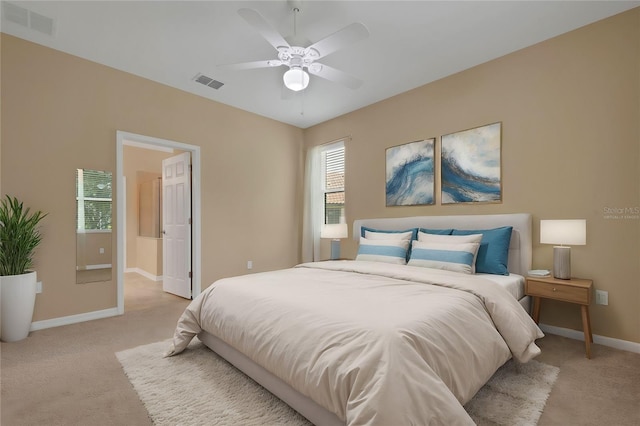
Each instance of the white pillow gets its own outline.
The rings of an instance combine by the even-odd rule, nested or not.
[[[411,257],[408,263],[409,266],[416,266],[447,270],[469,274],[473,273],[473,267],[480,243],[457,243],[451,244],[414,241],[412,248]]]
[[[480,243],[482,239],[483,235],[482,234],[460,235],[451,235],[431,234],[420,231],[418,234],[418,241],[422,242],[443,243],[451,244],[462,243]]]
[[[403,240],[381,239],[374,240],[362,237],[361,238],[356,261],[373,261],[405,265],[406,261],[407,251],[411,240]]]
[[[411,240],[413,232],[411,231],[398,233],[384,232],[377,232],[365,230],[365,234],[364,238],[372,240]]]
[[[457,235],[451,235],[431,234],[422,232],[418,232],[418,241],[423,242],[436,243],[453,244],[476,243],[480,244],[483,236],[483,234]],[[474,257],[471,272],[474,275],[476,271],[477,249]]]

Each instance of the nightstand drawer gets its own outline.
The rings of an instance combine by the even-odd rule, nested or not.
[[[570,285],[566,285],[559,283],[549,283],[528,279],[527,284],[526,293],[531,296],[547,298],[575,303],[586,305],[590,304],[590,288],[577,287]]]

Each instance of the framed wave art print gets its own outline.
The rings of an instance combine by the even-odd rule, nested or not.
[[[501,122],[491,124],[442,136],[441,141],[441,204],[466,203],[498,203],[502,201],[501,171]]]
[[[430,205],[434,203],[434,152],[435,138],[417,141],[393,147],[386,148],[386,206]]]

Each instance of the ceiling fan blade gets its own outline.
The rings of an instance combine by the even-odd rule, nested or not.
[[[357,89],[362,85],[362,81],[359,79],[349,74],[326,65],[315,62],[308,69],[309,73],[328,80],[334,82],[341,84],[352,89]]]
[[[359,23],[353,23],[342,29],[309,46],[308,49],[312,49],[318,52],[318,58],[321,58],[330,54],[348,45],[369,37],[369,32],[363,24]]]
[[[242,8],[238,10],[238,14],[250,25],[268,42],[277,50],[280,47],[290,47],[289,43],[256,11],[248,8]]]
[[[265,68],[276,67],[282,65],[282,62],[278,60],[262,60],[258,61],[254,61],[241,63],[219,65],[216,67],[228,70],[244,70],[261,68]]]

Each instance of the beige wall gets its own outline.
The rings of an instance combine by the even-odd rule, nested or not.
[[[596,289],[609,291],[609,306],[591,306],[593,333],[640,343],[640,218],[616,219],[605,217],[604,208],[640,208],[640,9],[635,9],[405,93],[308,129],[304,133],[305,143],[311,147],[349,135],[352,139],[346,143],[346,213],[348,222],[361,218],[421,215],[478,214],[529,212],[534,216],[534,268],[551,268],[553,247],[539,244],[539,219],[587,218],[587,245],[571,249],[574,276],[593,278]],[[385,207],[385,149],[391,146],[450,133],[498,121],[503,125],[502,148],[503,199],[501,204],[469,205],[440,205],[439,186],[436,191],[436,206]],[[542,314],[543,323],[581,330],[579,310],[574,304],[544,303]],[[343,240],[342,255],[354,256],[357,248],[351,240]]]
[[[178,154],[179,152],[172,153],[146,149],[130,146],[124,146],[123,151],[123,169],[126,180],[126,263],[125,268],[135,268],[139,266],[137,260],[138,247],[137,249],[139,229],[139,198],[138,189],[140,182],[155,178],[157,176],[161,176],[161,168],[162,160]]]
[[[143,237],[137,237],[136,252],[137,250],[136,267],[156,277],[161,277],[163,274],[163,240],[159,238]]]
[[[161,175],[158,173],[148,179],[143,180],[139,178],[137,187],[138,197],[138,235],[156,238],[160,238],[161,234],[162,219],[161,212],[162,208],[161,185]]]
[[[2,192],[17,196],[33,208],[49,212],[42,228],[44,239],[36,254],[35,266],[45,291],[37,296],[34,321],[56,318],[116,307],[115,273],[113,281],[80,285],[75,284],[75,250],[60,247],[75,248],[75,169],[80,168],[115,171],[117,130],[173,140],[201,147],[202,173],[202,288],[206,287],[217,278],[246,273],[246,260],[254,260],[254,272],[291,266],[299,260],[299,237],[302,134],[300,129],[233,108],[104,66],[2,34],[1,111],[2,137],[1,178]],[[114,244],[118,224],[114,222]],[[116,266],[115,249],[112,264]]]

